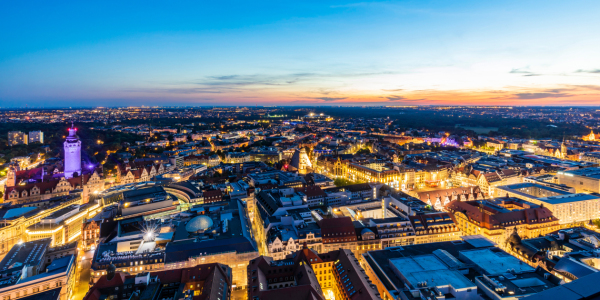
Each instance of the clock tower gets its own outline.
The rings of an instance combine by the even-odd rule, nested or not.
[[[79,138],[76,133],[77,129],[72,126],[69,130],[69,135],[66,139],[64,143],[64,153],[65,151],[64,159],[64,174],[65,178],[72,178],[75,172],[79,176],[81,176],[82,169],[81,168],[81,142]]]

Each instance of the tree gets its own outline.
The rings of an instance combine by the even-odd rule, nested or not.
[[[349,180],[342,178],[337,178],[334,180],[334,184],[338,187],[350,185],[354,184],[356,183]]]
[[[362,148],[364,149],[361,149],[355,153],[356,155],[369,154],[372,152],[367,148]]]

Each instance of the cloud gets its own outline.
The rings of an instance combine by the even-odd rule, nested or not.
[[[535,99],[550,98],[552,98],[569,97],[573,95],[568,94],[547,92],[535,92],[533,93],[518,93],[513,95],[518,99],[527,100]]]
[[[514,68],[508,73],[517,74],[530,74],[531,72],[523,69],[528,69],[528,67],[525,68]]]
[[[529,72],[529,67],[526,67],[522,68],[514,68],[508,73],[515,74],[523,74],[522,76],[530,77],[531,76],[541,76],[541,74],[534,73],[530,71]]]
[[[403,89],[382,89],[382,91],[391,92],[399,92],[405,90]]]
[[[600,91],[600,86],[594,85],[574,85],[574,87],[579,88],[581,88],[589,90],[596,90]]]
[[[163,94],[217,94],[224,93],[224,91],[218,89],[208,88],[191,88],[183,87],[181,88],[145,88],[127,89],[123,90],[124,92],[135,93]]]
[[[309,75],[306,75],[293,74],[296,76],[285,75],[281,76],[253,75],[233,75],[215,76],[211,76],[195,81],[196,84],[210,86],[231,86],[235,87],[256,86],[276,86],[293,84],[299,81],[301,77],[305,77]]]
[[[406,100],[408,99],[402,96],[392,95],[393,96],[389,96],[383,97],[388,99],[388,101],[395,101]]]
[[[315,98],[310,98],[316,100],[321,100],[326,102],[330,102],[344,100],[349,98],[346,97],[313,97]]]
[[[577,73],[591,73],[596,74],[600,73],[600,69],[590,69],[588,70],[580,69],[574,72]]]

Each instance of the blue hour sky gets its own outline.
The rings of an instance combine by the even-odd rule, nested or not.
[[[4,1],[0,9],[0,107],[114,106],[133,105],[316,105],[495,104],[520,105],[600,105],[600,1],[223,1],[60,1]]]

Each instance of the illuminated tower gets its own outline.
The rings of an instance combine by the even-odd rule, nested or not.
[[[81,175],[81,142],[78,137],[76,133],[77,129],[72,126],[69,130],[69,135],[66,139],[64,143],[64,149],[65,153],[64,160],[64,174],[66,178],[72,178],[75,171],[79,175]]]

